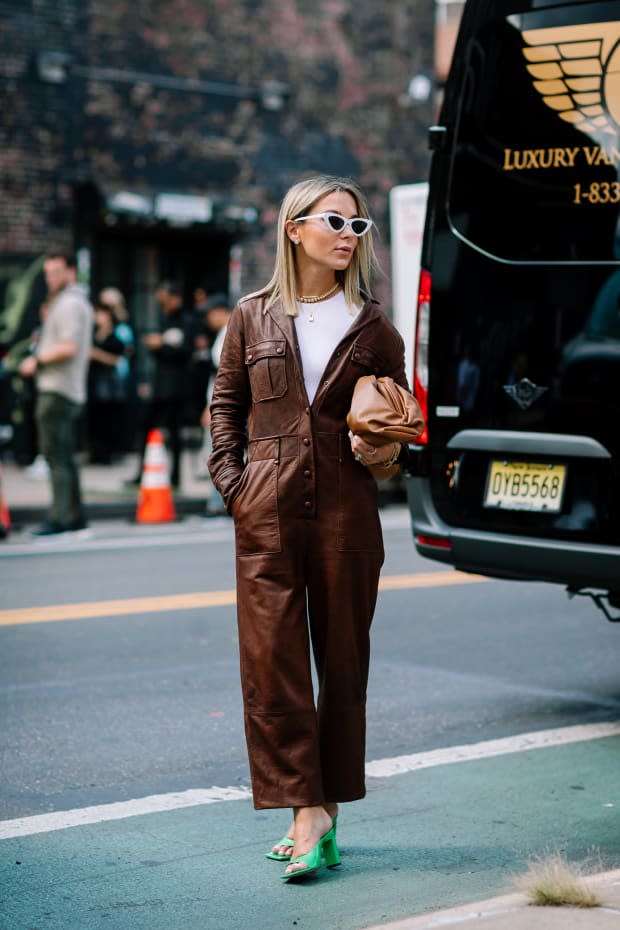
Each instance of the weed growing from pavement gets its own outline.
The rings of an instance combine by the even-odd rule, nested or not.
[[[584,867],[568,862],[560,852],[544,858],[538,857],[529,862],[527,872],[515,878],[515,884],[529,899],[531,904],[541,906],[559,906],[566,905],[585,908],[599,906],[600,900],[597,894],[589,884],[584,874]]]

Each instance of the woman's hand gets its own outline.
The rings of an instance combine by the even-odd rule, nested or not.
[[[90,355],[91,359],[111,367],[116,365],[122,356],[105,351],[96,346],[92,346]]]
[[[33,378],[37,369],[37,358],[33,355],[29,355],[21,362],[18,368],[18,373],[24,378]]]
[[[383,446],[375,447],[371,445],[360,437],[349,431],[349,436],[353,453],[356,460],[366,466],[373,466],[380,465],[394,458],[400,451],[400,443],[389,443]]]

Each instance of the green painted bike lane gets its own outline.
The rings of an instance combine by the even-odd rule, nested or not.
[[[255,812],[247,800],[215,803],[0,841],[0,930],[252,930],[354,930],[512,891],[511,876],[525,868],[528,858],[560,850],[577,862],[595,853],[594,871],[620,867],[620,735],[595,740],[439,766],[383,779],[369,779],[367,799],[343,807],[339,821],[339,841],[343,862],[339,870],[322,870],[316,878],[292,885],[278,879],[284,867],[262,855],[287,826],[284,811]]]

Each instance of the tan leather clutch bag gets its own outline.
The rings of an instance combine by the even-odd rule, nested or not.
[[[347,424],[350,430],[373,446],[380,446],[395,442],[406,443],[416,439],[424,430],[424,420],[417,400],[390,377],[377,378],[373,375],[360,377],[355,386],[350,410],[347,416]],[[389,477],[399,469],[396,465],[384,470],[378,466],[370,468],[376,478]]]
[[[347,423],[350,430],[374,446],[384,445],[391,442],[407,443],[418,437],[423,431],[424,423],[421,411],[417,400],[390,377],[377,378],[373,375],[362,376],[357,382],[354,391],[350,410],[347,416]]]

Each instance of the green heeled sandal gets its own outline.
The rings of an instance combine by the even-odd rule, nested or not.
[[[265,853],[266,858],[277,861],[288,861],[291,859],[292,851],[295,841],[286,835],[274,846],[285,846],[290,848],[291,852],[284,854],[274,853],[273,850]],[[334,839],[336,836],[336,830],[338,817],[337,813],[333,819],[333,825]]]
[[[292,852],[287,854],[276,853],[271,850],[264,855],[269,859],[280,861],[286,861],[290,860]],[[291,852],[294,846],[294,840],[287,836],[285,836],[274,846],[284,846],[289,847]]]
[[[333,868],[341,864],[341,861],[335,838],[333,826],[308,853],[290,858],[290,863],[303,863],[305,868],[282,874],[281,879],[286,882],[303,879],[314,874],[321,868],[323,858],[328,868]]]

